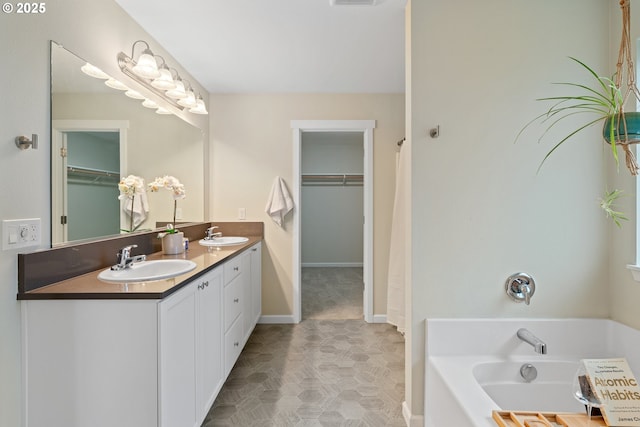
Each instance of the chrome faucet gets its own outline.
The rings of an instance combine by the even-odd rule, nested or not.
[[[221,237],[223,233],[219,232],[215,232],[214,234],[213,230],[220,228],[217,226],[213,226],[208,228],[207,227],[206,233],[205,240],[212,240],[217,237]]]
[[[117,254],[118,263],[112,266],[110,270],[117,271],[122,270],[130,267],[133,263],[145,261],[146,259],[146,255],[139,255],[131,257],[131,250],[137,247],[137,244],[127,246],[123,247]]]
[[[533,346],[536,353],[543,354],[547,354],[547,344],[538,338],[531,332],[527,329],[521,327],[517,332],[517,337],[521,340]]]

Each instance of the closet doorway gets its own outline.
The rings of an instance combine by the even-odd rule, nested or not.
[[[65,242],[112,235],[120,233],[122,216],[120,206],[118,184],[121,174],[126,173],[126,133],[127,123],[120,121],[92,121],[54,120],[52,128],[52,148],[51,157],[52,179],[52,242],[54,246]]]
[[[369,323],[373,320],[373,293],[372,267],[373,249],[373,190],[373,131],[375,120],[358,121],[292,121],[294,145],[294,202],[298,212],[294,217],[293,279],[294,291],[294,323],[302,321],[303,292],[305,301],[312,301],[311,306],[305,302],[305,318],[362,318]]]

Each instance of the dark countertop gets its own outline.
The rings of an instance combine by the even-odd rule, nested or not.
[[[168,279],[149,282],[122,284],[107,283],[99,280],[97,276],[103,269],[94,271],[32,290],[18,294],[18,300],[82,299],[162,299],[175,292],[193,280],[205,274],[214,267],[238,255],[258,242],[262,241],[262,236],[246,236],[250,239],[244,244],[221,247],[206,247],[199,245],[197,241],[190,242],[189,249],[184,253],[176,255],[165,255],[160,251],[147,256],[147,260],[170,259],[187,259],[196,263],[196,268],[190,272]]]

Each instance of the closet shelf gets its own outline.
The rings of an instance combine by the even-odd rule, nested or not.
[[[301,184],[304,186],[314,186],[330,185],[353,186],[363,186],[364,177],[363,174],[302,174],[301,179]]]

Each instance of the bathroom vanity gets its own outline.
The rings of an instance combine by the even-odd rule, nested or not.
[[[20,294],[23,306],[23,343],[26,426],[31,427],[102,427],[181,427],[200,426],[238,357],[261,314],[261,236],[252,236],[245,244],[219,248],[205,248],[193,241],[187,253],[170,256],[192,260],[198,265],[193,271],[167,280],[126,284],[102,283],[97,278],[98,270]],[[169,258],[161,253],[153,253],[148,259]]]

